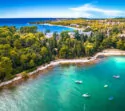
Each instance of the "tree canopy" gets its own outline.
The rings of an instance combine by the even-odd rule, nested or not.
[[[9,27],[3,26],[5,27],[0,27],[0,81],[4,81],[12,78],[18,73],[29,70],[43,64],[45,64],[49,62],[58,58],[68,59],[81,57],[90,56],[96,53],[97,52],[107,48],[112,48],[125,49],[125,41],[124,37],[119,37],[119,33],[120,35],[125,30],[125,26],[123,22],[119,25],[103,25],[103,23],[96,20],[94,21],[92,20],[87,23],[91,26],[91,30],[93,30],[93,34],[89,37],[85,35],[77,33],[79,32],[75,30],[75,34],[74,39],[70,37],[67,31],[63,32],[61,32],[60,36],[56,33],[53,34],[52,38],[46,38],[44,34],[41,32],[37,32],[37,27],[33,26],[29,27],[21,27],[19,30],[14,27]],[[62,21],[66,25],[72,23],[77,23],[82,26],[86,24],[85,20],[79,19],[78,20]]]

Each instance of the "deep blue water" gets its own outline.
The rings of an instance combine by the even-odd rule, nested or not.
[[[0,18],[0,24],[6,25],[11,24],[26,24],[30,22],[44,21],[49,20],[56,20],[56,18]]]
[[[44,31],[49,30],[52,32],[56,32],[69,31],[74,31],[72,30],[74,29],[60,26],[54,26],[44,25],[40,24],[42,25],[38,24],[40,25],[34,24],[29,24],[29,22],[45,21],[48,20],[56,20],[56,18],[4,18],[0,19],[0,26],[16,26],[16,28],[19,28],[23,26],[37,26],[38,27],[38,31],[46,32]]]

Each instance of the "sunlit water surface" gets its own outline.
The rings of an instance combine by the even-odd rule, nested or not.
[[[125,111],[125,57],[117,56],[119,57],[109,57],[98,63],[94,65],[88,66],[79,67],[71,65],[66,67],[58,66],[46,73],[41,75],[34,79],[23,83],[12,89],[4,90],[0,92],[0,111]],[[83,98],[81,94],[88,93],[92,96],[89,98]],[[82,80],[84,84],[76,84],[74,81],[77,80]],[[121,79],[116,79],[112,77],[114,75],[120,75]],[[107,99],[112,96],[115,98],[113,100],[109,100]],[[108,88],[104,88],[105,83],[109,86]]]

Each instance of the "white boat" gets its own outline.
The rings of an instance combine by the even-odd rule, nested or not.
[[[89,98],[91,96],[87,93],[82,95],[84,98]]]
[[[104,88],[107,88],[108,86],[109,85],[104,85]]]
[[[79,80],[76,80],[75,83],[80,84],[84,83],[83,82]]]
[[[119,79],[121,77],[118,75],[114,75],[113,78]]]

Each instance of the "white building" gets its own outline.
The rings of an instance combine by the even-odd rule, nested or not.
[[[79,34],[83,35],[82,34],[85,36],[91,37],[90,36],[92,35],[92,31],[87,32],[79,31]]]
[[[92,33],[92,31],[86,32],[82,32],[84,31],[80,30],[78,31],[80,35],[82,35],[86,36],[91,37]],[[71,38],[75,38],[75,32],[70,32],[68,33],[70,37]]]
[[[70,24],[71,27],[75,27],[79,28],[79,25],[77,24]]]
[[[45,36],[47,38],[52,38],[53,37],[53,33],[52,32],[50,33],[46,33]]]
[[[125,34],[120,34],[119,37],[121,38],[125,38]]]
[[[70,37],[71,38],[75,38],[75,32],[69,32],[68,34]]]

